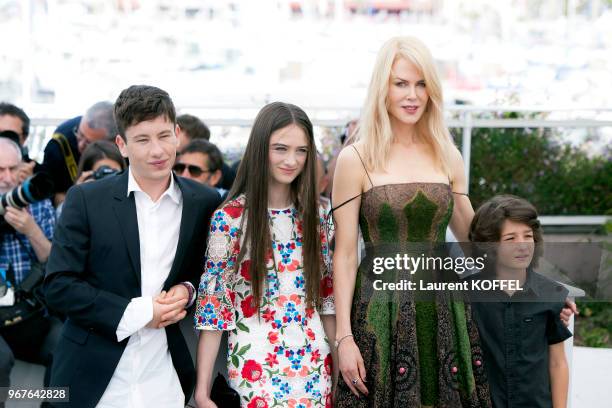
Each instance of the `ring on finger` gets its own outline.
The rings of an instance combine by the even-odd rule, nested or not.
[[[352,384],[355,385],[357,384],[359,380],[356,378],[355,378],[351,380]]]

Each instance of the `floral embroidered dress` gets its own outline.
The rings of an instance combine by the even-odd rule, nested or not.
[[[306,307],[306,296],[302,257],[302,224],[295,207],[268,211],[272,236],[272,256],[267,263],[267,280],[261,302],[259,319],[254,306],[250,283],[250,261],[247,253],[236,272],[236,264],[241,245],[240,232],[244,206],[244,195],[216,210],[211,221],[206,266],[199,285],[195,322],[196,330],[229,330],[228,371],[230,384],[241,396],[241,405],[248,408],[281,407],[331,407],[331,359],[330,348],[323,329],[320,314],[334,314],[332,280],[328,269],[324,268],[321,286],[322,305],[320,310]],[[326,238],[321,226],[321,248],[323,257],[329,257]]]

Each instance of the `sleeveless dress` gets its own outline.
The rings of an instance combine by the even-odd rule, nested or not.
[[[459,300],[449,299],[436,292],[432,301],[416,301],[412,291],[378,292],[366,287],[369,279],[361,266],[358,271],[351,312],[351,324],[355,341],[362,355],[367,375],[368,396],[355,397],[340,376],[338,383],[335,407],[426,407],[447,408],[470,407],[490,407],[491,403],[483,365],[477,327],[472,319],[470,306]],[[359,221],[366,247],[386,244],[431,242],[443,243],[453,208],[453,193],[449,184],[441,183],[410,183],[377,185],[362,194]]]

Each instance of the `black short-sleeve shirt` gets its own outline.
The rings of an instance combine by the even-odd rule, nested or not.
[[[529,271],[522,291],[517,291],[511,297],[501,290],[486,294],[486,301],[477,301],[473,298],[472,308],[479,330],[485,365],[494,408],[552,408],[552,400],[549,371],[549,346],[563,341],[573,336],[560,319],[560,312],[564,305],[568,292],[565,287],[544,277],[533,271]],[[481,279],[483,276],[474,276],[469,279]]]
[[[70,176],[61,147],[56,140],[52,139],[47,143],[44,152],[44,157],[41,169],[49,174],[54,181],[54,193],[61,193],[65,192],[73,185],[73,181]],[[80,157],[76,135],[76,130],[81,122],[81,116],[79,116],[64,122],[58,126],[54,133],[62,133],[67,139],[76,163],[78,164]]]

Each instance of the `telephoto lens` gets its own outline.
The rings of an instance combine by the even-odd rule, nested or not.
[[[54,186],[53,181],[47,173],[38,173],[27,179],[20,185],[5,193],[0,196],[0,216],[4,215],[7,207],[23,208],[30,204],[49,198],[54,194]]]

